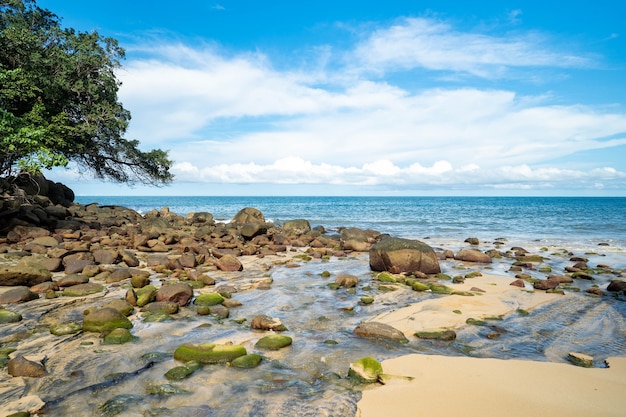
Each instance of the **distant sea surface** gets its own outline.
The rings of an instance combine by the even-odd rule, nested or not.
[[[617,249],[626,250],[626,198],[622,197],[230,197],[203,197],[89,196],[78,196],[75,201],[82,204],[95,203],[102,205],[119,205],[131,208],[143,214],[151,210],[167,206],[172,212],[182,215],[192,212],[210,212],[217,221],[228,222],[241,208],[252,207],[259,209],[267,220],[278,224],[291,219],[307,219],[312,227],[323,226],[330,231],[343,227],[369,228],[395,236],[417,239],[429,238],[442,240],[475,237],[486,240],[500,238],[518,242],[548,242],[555,245],[561,244],[567,247],[593,247],[601,243]]]

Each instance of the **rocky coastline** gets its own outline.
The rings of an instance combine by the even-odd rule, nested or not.
[[[514,277],[505,290],[525,294],[533,291],[558,297],[582,282],[585,293],[595,297],[622,296],[626,290],[625,272],[601,264],[590,266],[585,258],[570,254],[570,264],[564,272],[546,271],[546,279],[532,279],[524,270],[534,268],[543,261],[542,254],[530,254],[522,248],[482,251],[479,243],[469,238],[458,252],[430,247],[425,243],[392,237],[378,231],[347,228],[331,235],[322,227],[312,228],[306,219],[287,220],[281,226],[267,222],[259,209],[245,207],[228,223],[216,222],[208,211],[181,216],[164,207],[142,215],[125,207],[74,204],[72,191],[41,178],[27,178],[21,192],[4,195],[0,212],[0,405],[3,415],[44,415],[67,397],[86,389],[95,390],[100,384],[111,385],[149,370],[158,359],[150,360],[110,380],[86,379],[62,357],[64,350],[82,346],[107,346],[121,353],[131,344],[142,343],[132,330],[142,323],[157,323],[176,317],[210,316],[218,320],[231,319],[234,326],[246,326],[259,333],[255,344],[207,340],[201,344],[183,343],[172,354],[177,364],[164,375],[169,382],[186,379],[204,366],[217,363],[245,369],[257,367],[267,352],[279,351],[293,344],[287,328],[278,318],[266,315],[261,304],[255,316],[233,319],[230,315],[242,305],[235,294],[248,291],[262,291],[273,285],[268,272],[275,268],[295,268],[312,260],[330,262],[352,257],[366,257],[371,271],[371,280],[364,284],[359,277],[345,272],[329,277],[328,288],[352,294],[359,284],[374,287],[382,292],[400,288],[444,296],[479,298],[488,284],[459,286],[481,275],[480,267],[452,276],[441,273],[440,262],[452,261],[468,265],[486,266],[496,258],[508,259]],[[401,327],[380,317],[360,323],[353,331],[359,337],[405,343],[411,338],[454,340],[457,325],[447,323],[418,330],[408,321]],[[370,382],[383,381],[384,377],[363,365],[363,358],[353,358],[354,364],[346,375]],[[134,398],[116,396],[116,401],[103,403],[99,411],[103,415],[116,415],[128,409]],[[376,295],[356,297],[353,305],[365,305],[375,302]],[[152,387],[164,396],[163,390],[177,390],[171,383]],[[609,285],[588,284],[599,274]],[[246,273],[245,285],[235,279]],[[575,359],[584,359],[584,354],[573,352]],[[59,396],[57,385],[67,392]],[[490,337],[497,338],[497,328]]]

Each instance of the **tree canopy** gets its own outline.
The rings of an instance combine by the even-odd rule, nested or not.
[[[118,100],[117,93],[121,84],[116,78],[115,70],[120,68],[125,52],[114,38],[103,37],[96,32],[79,32],[70,28],[61,28],[59,16],[37,6],[35,0],[0,0],[0,175],[6,176],[18,170],[35,172],[57,166],[67,166],[71,160],[83,171],[91,173],[97,178],[119,182],[161,185],[171,181],[174,177],[169,171],[171,164],[167,152],[159,149],[144,151],[139,150],[139,141],[124,138],[131,115]]]

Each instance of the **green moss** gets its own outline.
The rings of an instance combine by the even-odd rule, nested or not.
[[[439,340],[450,341],[456,339],[456,331],[449,329],[442,329],[438,330],[424,331],[419,331],[414,334],[417,338],[424,339],[435,340]]]
[[[482,275],[482,273],[478,271],[474,271],[465,275],[465,278],[470,278],[481,277]]]
[[[278,350],[282,348],[286,347],[292,344],[292,338],[288,336],[280,334],[271,334],[273,335],[268,335],[258,340],[255,346],[258,348],[273,350]]]
[[[461,310],[456,309],[458,310],[453,310],[453,313],[458,314],[462,314]]]
[[[328,271],[326,270],[324,271],[319,275],[324,278],[329,278],[331,275],[332,274]]]
[[[421,292],[424,291],[429,290],[430,288],[428,285],[420,282],[414,282],[411,287],[415,291]]]
[[[213,363],[226,362],[247,354],[245,347],[238,345],[220,345],[209,343],[205,344],[195,345],[183,345],[178,347],[174,353],[174,359],[185,362],[192,361],[196,361],[200,363]]]
[[[103,344],[123,344],[134,340],[134,336],[125,328],[119,328],[112,330],[109,334],[104,337]]]
[[[155,300],[158,289],[152,285],[148,285],[135,291],[137,300],[137,306],[142,307]]]
[[[368,305],[373,303],[374,302],[374,298],[370,296],[364,296],[360,298],[361,303],[365,305]]]
[[[455,291],[454,290],[442,284],[435,283],[431,283],[430,285],[429,283],[429,288],[433,293],[438,294],[451,294]]]
[[[175,367],[167,371],[164,376],[169,380],[176,380],[176,381],[184,379],[190,376],[197,370],[201,367],[200,363],[196,361],[189,361],[183,365]]]
[[[231,366],[237,368],[253,368],[259,365],[262,360],[261,355],[252,353],[252,354],[243,355],[235,359],[231,362]]]
[[[361,383],[372,383],[377,381],[379,377],[383,372],[382,364],[372,357],[364,357],[351,364],[349,369],[348,376]]]
[[[530,314],[527,310],[519,308],[518,310],[517,308],[517,313],[521,316],[528,316]]]
[[[451,279],[450,275],[443,273],[439,273],[435,275],[436,280],[447,281],[451,280]]]
[[[202,293],[198,295],[194,301],[194,305],[203,306],[211,306],[221,304],[223,303],[224,299],[221,295],[217,293],[210,292],[208,293]]]
[[[396,278],[391,274],[388,272],[382,272],[376,275],[377,279],[382,282],[393,283],[397,282],[396,281]]]
[[[18,322],[22,320],[22,316],[19,314],[8,310],[2,309],[0,309],[0,324],[14,323]]]
[[[487,323],[483,320],[473,318],[469,318],[466,320],[466,324],[481,326],[487,325],[485,324]]]

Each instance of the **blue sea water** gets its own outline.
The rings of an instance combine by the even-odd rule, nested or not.
[[[458,239],[472,236],[481,239],[505,238],[510,241],[528,242],[532,241],[592,247],[604,242],[613,247],[626,248],[626,198],[622,197],[344,197],[225,197],[210,196],[166,197],[125,196],[96,197],[82,196],[77,198],[77,202],[84,204],[95,202],[101,205],[121,205],[144,213],[167,206],[172,212],[183,215],[192,212],[210,212],[219,221],[227,222],[243,207],[253,207],[261,210],[267,220],[279,224],[286,220],[305,218],[314,226],[322,226],[331,231],[341,227],[369,228],[396,236],[417,239]]]

